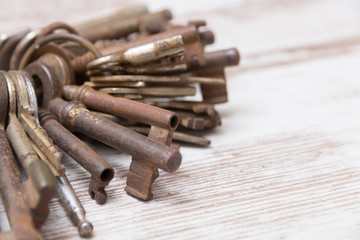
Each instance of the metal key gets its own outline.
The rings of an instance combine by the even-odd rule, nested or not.
[[[48,164],[54,175],[57,176],[61,175],[61,173],[65,171],[64,167],[60,161],[62,156],[57,147],[53,143],[39,123],[37,111],[37,103],[35,93],[33,88],[30,82],[29,77],[22,73],[15,71],[10,71],[9,73],[14,83],[17,94],[17,116],[24,129],[30,137],[36,144],[39,148],[46,156],[50,164]]]
[[[28,181],[25,182],[27,187],[25,193],[27,195],[27,199],[34,215],[36,225],[40,226],[46,218],[48,214],[48,204],[55,193],[55,183],[54,178],[46,164],[40,160],[32,147],[31,142],[17,118],[16,115],[16,106],[17,98],[15,88],[10,75],[5,72],[1,72],[2,76],[6,79],[9,95],[9,123],[6,129],[6,132],[10,142],[28,177]]]
[[[89,193],[92,198],[95,199],[98,204],[105,204],[107,196],[104,188],[108,185],[114,175],[114,171],[111,166],[102,158],[65,128],[59,123],[54,115],[44,110],[40,110],[39,113],[40,122],[48,134],[58,146],[89,172],[92,175],[89,186]],[[36,79],[40,80],[44,90],[42,98],[43,107],[48,109],[48,105],[51,99],[57,96],[61,95],[61,91],[56,90],[57,83],[55,79],[59,78],[64,79],[63,75],[57,76],[53,69],[45,65],[41,62],[37,61],[29,65],[26,70],[29,74],[36,77]],[[48,64],[53,63],[64,64],[60,58],[55,57],[55,55],[50,55],[40,59],[42,62],[45,58]],[[60,74],[61,71],[58,69],[57,73]]]
[[[56,187],[57,193],[62,205],[71,221],[72,221],[73,225],[77,227],[80,237],[87,237],[91,236],[93,229],[92,224],[86,220],[85,211],[81,203],[73,189],[64,172],[60,176],[56,176]],[[48,161],[46,156],[38,149],[37,150],[38,154],[40,158],[44,161]],[[33,148],[38,148],[35,144]]]
[[[2,199],[9,221],[11,229],[11,233],[1,233],[0,236],[1,239],[20,239],[41,239],[40,232],[35,227],[30,210],[24,198],[23,187],[21,181],[20,173],[18,167],[16,166],[15,159],[5,132],[5,124],[7,116],[8,106],[8,90],[6,80],[3,75],[0,74],[0,100],[1,104],[0,109],[0,188]]]

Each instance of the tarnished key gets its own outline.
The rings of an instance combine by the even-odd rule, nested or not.
[[[118,87],[108,88],[100,88],[99,91],[113,95],[114,94],[120,94],[127,95],[125,94],[138,95],[142,97],[142,98],[147,97],[169,97],[173,98],[175,97],[194,96],[196,93],[196,88],[194,87],[188,86],[190,87],[152,87],[130,88],[122,88]]]
[[[114,176],[114,171],[109,163],[108,163],[58,122],[55,116],[45,110],[39,110],[39,118],[41,124],[48,134],[58,146],[89,172],[91,174],[91,178],[89,186],[89,195],[99,204],[105,204],[107,196],[104,188],[107,186]],[[62,60],[54,55],[49,55],[41,58],[42,62],[46,60],[47,64],[58,63],[59,68],[51,68],[42,63],[37,61],[27,66],[26,71],[31,75],[36,77],[36,79],[40,80],[44,90],[42,96],[42,104],[44,108],[48,108],[49,101],[54,97],[61,96],[61,92],[55,88],[58,84],[57,79],[65,80],[66,75],[57,76],[52,70],[56,70],[58,74],[62,70],[61,66],[65,66],[63,60]]]
[[[71,221],[72,221],[73,225],[77,227],[79,235],[82,237],[88,237],[92,235],[93,227],[91,223],[87,221],[85,215],[85,211],[81,203],[73,189],[64,172],[60,176],[56,176],[56,187],[57,193],[62,205]],[[47,161],[46,158],[47,158],[41,151],[37,151],[40,157],[43,161]],[[37,148],[36,144],[34,147]]]
[[[179,115],[180,119],[180,126],[184,127],[188,129],[201,130],[214,128],[217,126],[221,125],[221,119],[219,114],[215,111],[215,113],[212,117],[206,114],[195,114],[189,111],[175,110],[174,111]]]
[[[211,141],[203,137],[201,137],[189,134],[183,133],[184,132],[175,131],[173,134],[173,140],[179,141],[181,142],[193,144],[203,146],[207,146],[211,144]],[[136,126],[129,126],[129,128],[135,131],[145,135],[148,135],[150,131],[150,128],[146,127]]]
[[[61,173],[65,171],[64,166],[60,163],[62,155],[60,151],[59,153],[57,146],[54,145],[52,141],[48,136],[45,131],[40,125],[38,118],[37,111],[37,103],[35,93],[33,88],[30,82],[29,77],[24,74],[17,71],[10,71],[9,73],[15,86],[17,94],[17,116],[24,129],[30,137],[36,144],[39,148],[46,156],[50,164],[48,164],[54,175],[57,176],[61,175]]]
[[[19,239],[41,239],[40,232],[35,227],[30,210],[24,199],[23,187],[21,181],[20,173],[18,168],[5,132],[5,125],[8,109],[8,92],[6,80],[2,74],[0,74],[0,103],[1,101],[0,110],[0,190],[3,204],[6,211],[11,229],[11,233],[0,233],[0,239]]]
[[[89,70],[99,67],[104,64],[111,63],[123,64],[126,63],[134,65],[139,65],[147,63],[164,57],[173,55],[184,51],[184,45],[183,40],[181,35],[177,35],[172,37],[163,39],[128,49],[122,53],[114,55],[105,56],[92,61],[87,66]]]
[[[160,101],[144,100],[140,102],[143,102],[152,105],[160,107],[183,110],[190,110],[195,113],[197,114],[201,113],[205,113],[210,116],[215,116],[216,112],[214,108],[214,104],[204,102],[186,101]]]
[[[58,162],[61,167],[60,170],[55,168],[53,163],[54,155],[53,157],[54,152],[50,151],[43,151],[45,145],[56,150],[55,154],[57,154],[57,148],[52,144],[52,140],[48,137],[44,129],[41,128],[37,118],[37,105],[34,90],[30,82],[29,77],[22,73],[16,71],[12,71],[8,73],[12,78],[14,84],[17,91],[17,96],[22,98],[17,101],[18,105],[18,116],[21,116],[28,125],[24,124],[25,128],[31,126],[28,129],[29,135],[34,134],[34,141],[33,148],[42,160],[52,167],[53,173],[56,177],[57,187],[59,197],[62,199],[62,203],[71,219],[78,228],[79,234],[83,236],[87,236],[91,235],[92,229],[92,225],[84,219],[85,210],[82,215],[78,205],[83,209],[70,184],[66,184],[66,177],[64,171],[65,171],[64,167],[60,164],[61,156],[60,152],[56,157],[59,157]],[[35,141],[41,139],[40,143]],[[81,223],[75,219],[80,219]],[[78,215],[78,218],[72,217]],[[23,110],[19,109],[21,106]]]
[[[79,235],[82,237],[88,237],[92,236],[93,226],[91,223],[86,220],[85,211],[80,201],[76,195],[72,187],[65,174],[58,177],[57,178],[56,184],[59,197],[62,204],[68,216],[71,220],[74,226],[78,228]]]
[[[93,76],[90,78],[91,82],[98,84],[96,87],[102,87],[101,83],[106,84],[113,84],[114,87],[121,83],[128,82],[138,82],[164,84],[184,84],[197,83],[211,85],[225,85],[226,81],[222,78],[208,77],[186,76],[162,76],[140,75],[126,75],[121,75],[99,76]]]
[[[175,171],[181,165],[181,154],[176,150],[170,149],[172,134],[178,124],[178,117],[172,112],[137,102],[113,97],[107,94],[96,91],[90,88],[84,91],[80,89],[74,89],[68,93],[70,97],[87,99],[92,101],[83,101],[94,105],[92,108],[116,113],[126,118],[151,125],[151,129],[148,138],[142,136],[135,132],[108,121],[94,114],[89,113],[86,109],[76,106],[72,103],[61,113],[55,108],[67,105],[68,103],[60,99],[63,82],[66,70],[66,65],[59,61],[56,65],[54,60],[49,62],[53,62],[50,66],[46,67],[48,73],[54,72],[53,77],[34,71],[30,71],[30,66],[27,68],[33,76],[40,80],[43,86],[47,86],[49,90],[45,92],[53,93],[52,100],[44,94],[42,104],[45,109],[49,109],[56,113],[61,123],[66,127],[71,130],[81,131],[109,145],[122,150],[133,156],[133,160],[130,166],[126,190],[129,194],[145,200],[152,199],[151,187],[152,183],[158,176],[158,167],[169,172]],[[31,64],[41,64],[45,67],[45,58],[49,59],[60,58],[50,54],[42,57],[37,61]],[[68,115],[68,113],[78,113],[74,115]],[[78,90],[84,93],[79,95]],[[51,88],[57,86],[58,89]],[[65,120],[73,118],[71,121]]]
[[[6,72],[1,72],[1,76],[6,79],[9,95],[9,121],[6,132],[10,142],[28,177],[28,181],[25,182],[27,187],[25,193],[30,206],[33,212],[35,222],[37,226],[40,226],[46,218],[48,214],[48,204],[55,193],[55,180],[47,165],[39,159],[36,153],[32,147],[31,142],[17,118],[16,115],[16,106],[17,98],[15,88],[10,75]]]
[[[114,171],[110,164],[108,163],[89,147],[58,122],[56,117],[51,113],[44,110],[40,110],[39,113],[40,122],[48,134],[59,147],[67,153],[85,169],[92,175],[89,187],[89,195],[99,204],[105,204],[107,197],[104,187],[107,186],[114,176]]]

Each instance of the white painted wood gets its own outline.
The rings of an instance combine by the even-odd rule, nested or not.
[[[186,0],[178,2],[158,0],[149,2],[149,9],[158,10],[164,5],[171,6],[177,21],[183,22],[187,19],[206,19],[210,29],[214,30],[218,42],[209,50],[237,46],[242,54],[242,65],[228,70],[229,103],[218,106],[224,125],[205,134],[213,141],[210,148],[182,147],[183,164],[175,174],[162,173],[153,188],[155,199],[149,202],[141,202],[127,195],[123,190],[130,158],[108,147],[95,143],[90,144],[115,167],[116,176],[107,189],[109,197],[105,205],[99,206],[88,197],[87,190],[89,175],[68,158],[64,159],[69,178],[86,209],[88,218],[94,225],[94,239],[358,239],[360,234],[360,113],[360,2],[356,0],[303,0],[299,1],[267,0],[215,1],[204,3]],[[62,1],[54,12],[48,12],[58,1],[51,0],[42,3],[42,7],[27,1],[10,2],[0,7],[1,31],[8,31],[14,26],[42,26],[44,22],[55,20],[66,20],[73,23],[84,20],[94,14],[109,12],[126,1]],[[54,200],[51,205],[51,213],[41,231],[46,239],[78,239],[76,229],[71,225],[58,201]],[[87,9],[88,14],[75,12]],[[0,215],[4,218],[3,210]]]

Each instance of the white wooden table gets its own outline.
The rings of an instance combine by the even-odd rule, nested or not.
[[[360,231],[360,0],[301,0],[297,1],[275,0],[228,0],[207,2],[203,7],[199,2],[184,0],[180,1],[152,1],[148,3],[150,9],[154,11],[169,6],[175,15],[175,20],[185,23],[187,19],[205,19],[216,35],[216,44],[210,50],[232,47],[237,47],[242,54],[241,66],[227,69],[230,102],[217,107],[222,117],[223,126],[205,133],[213,142],[210,148],[199,148],[186,145],[181,148],[184,163],[174,175],[163,172],[153,186],[154,200],[147,202],[138,201],[123,191],[130,158],[119,152],[103,145],[92,143],[98,152],[112,164],[116,173],[115,178],[107,188],[108,202],[100,207],[87,194],[89,175],[66,156],[64,160],[68,176],[86,209],[88,218],[94,225],[94,239],[359,239]],[[23,1],[0,2],[1,31],[6,32],[26,26],[40,27],[49,22],[59,20],[75,23],[119,8],[126,1],[34,1]],[[46,239],[79,239],[76,228],[72,226],[56,198],[51,204],[51,213],[41,231]],[[3,224],[6,217],[2,210],[0,219]]]

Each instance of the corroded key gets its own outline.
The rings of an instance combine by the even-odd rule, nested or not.
[[[45,163],[40,160],[32,147],[31,142],[21,125],[16,116],[16,106],[17,98],[14,85],[10,75],[6,72],[1,72],[1,76],[6,80],[9,94],[9,121],[6,132],[10,142],[28,177],[28,179],[25,183],[26,187],[25,190],[26,198],[33,213],[36,226],[40,226],[45,220],[48,214],[48,204],[55,193],[55,180],[48,167]]]
[[[125,87],[123,88],[119,87],[103,88],[99,88],[99,91],[113,95],[119,95],[117,94],[128,95],[126,94],[134,95],[138,95],[142,98],[149,97],[167,97],[171,98],[189,96],[195,96],[196,92],[196,88],[191,86],[187,86],[189,87],[151,87],[131,88]]]
[[[30,82],[29,77],[24,74],[17,71],[10,71],[9,74],[14,84],[17,94],[17,116],[24,129],[30,137],[36,144],[39,148],[47,157],[50,163],[48,165],[52,171],[55,176],[59,176],[65,170],[63,166],[60,161],[62,156],[57,147],[48,136],[45,131],[40,125],[38,118],[37,111],[37,103],[35,93],[33,88]]]
[[[196,25],[190,25],[188,26],[183,26],[175,28],[165,32],[152,35],[129,42],[105,48],[100,50],[103,55],[105,56],[122,53],[127,49],[160,40],[161,39],[172,37],[178,35],[182,35],[185,46],[185,62],[186,66],[184,70],[195,70],[203,68],[213,67],[215,62],[218,67],[222,67],[239,64],[240,56],[236,49],[231,49],[219,51],[213,53],[203,52],[203,43],[201,39],[201,33]],[[88,63],[92,61],[95,57],[92,54],[88,53],[76,58],[71,61],[75,71],[79,73],[84,72]]]
[[[5,234],[1,232],[0,239],[8,239],[4,237],[9,237],[9,239],[40,239],[42,238],[39,231],[35,227],[30,210],[27,205],[24,198],[24,194],[22,190],[22,186],[20,174],[18,167],[16,166],[15,159],[5,132],[5,124],[7,116],[8,106],[8,93],[7,84],[5,79],[0,73],[0,103],[1,101],[0,110],[0,190],[3,204],[6,211],[11,229],[11,233]]]
[[[73,225],[77,227],[80,237],[89,237],[92,233],[93,227],[91,223],[87,221],[85,215],[85,211],[80,201],[76,195],[72,187],[65,174],[66,173],[62,173],[62,174],[56,177],[56,187],[57,193],[62,205],[71,221],[72,221]],[[39,156],[43,161],[47,161],[46,157],[41,151],[37,151]],[[38,148],[35,144],[33,148]]]
[[[171,146],[172,135],[178,124],[178,116],[172,112],[140,103],[124,99],[112,97],[110,95],[92,90],[97,94],[93,95],[91,91],[82,91],[83,95],[78,95],[76,91],[73,96],[74,98],[82,97],[85,103],[85,98],[90,97],[88,103],[92,102],[94,109],[98,108],[102,111],[108,111],[151,126],[151,130],[149,134],[149,139],[132,131],[114,123],[96,124],[98,122],[107,122],[102,118],[96,118],[85,109],[77,108],[72,111],[80,113],[75,116],[77,119],[70,124],[80,124],[75,129],[86,132],[95,138],[109,145],[122,150],[133,156],[133,159],[127,180],[127,186],[125,190],[132,195],[144,199],[152,199],[151,186],[153,182],[158,176],[158,168],[168,171],[175,171],[179,166],[181,162],[181,156],[179,152],[171,149],[167,146]],[[56,105],[55,101],[61,105],[68,104],[57,97],[61,97],[61,91],[66,70],[66,64],[54,61],[52,65],[46,68],[48,73],[54,72],[53,77],[28,69],[32,64],[41,64],[46,65],[42,59],[49,58],[59,58],[53,55],[45,55],[37,61],[33,63],[27,68],[32,76],[40,80],[47,92],[52,93],[53,100],[44,94],[42,103],[44,108],[48,110],[51,103]],[[74,130],[74,126],[68,125],[64,117],[68,112],[64,112],[60,115],[58,115],[59,121],[68,128]],[[96,131],[92,127],[95,123],[95,128],[103,128],[105,132],[109,131],[108,135],[104,134],[102,130]],[[81,123],[82,116],[89,124]],[[167,151],[170,155],[164,156]],[[52,109],[56,114],[57,110]],[[145,144],[140,146],[135,144]],[[153,149],[149,148],[151,145]]]
[[[183,133],[184,132],[175,131],[173,134],[173,140],[179,141],[181,142],[193,144],[203,146],[207,146],[211,144],[211,141],[203,137],[201,137],[189,134]],[[150,131],[150,128],[146,127],[138,126],[129,126],[129,128],[137,132],[141,133],[145,135],[148,135]]]
[[[210,116],[215,116],[216,112],[214,108],[214,104],[209,103],[205,102],[185,101],[159,101],[146,100],[142,101],[142,102],[153,105],[155,106],[168,108],[173,109],[186,110],[190,110],[195,113],[199,114],[200,113],[205,113]]]
[[[180,126],[190,129],[199,130],[209,129],[214,128],[217,126],[221,125],[221,119],[219,114],[215,111],[215,113],[212,117],[206,114],[195,114],[189,111],[175,110],[175,112],[179,115],[180,119]]]
[[[90,237],[92,233],[93,229],[93,225],[86,220],[85,211],[80,201],[76,195],[72,187],[65,174],[59,176],[56,181],[58,194],[63,206],[65,209],[68,216],[71,220],[74,226],[78,228],[79,235],[82,237]]]
[[[157,168],[161,169],[168,172],[173,172],[177,170],[181,163],[181,155],[178,150],[172,148],[160,143],[160,142],[141,135],[127,128],[112,122],[96,114],[93,114],[89,111],[83,105],[78,102],[67,102],[59,98],[50,101],[50,111],[57,115],[61,123],[70,130],[80,132],[117,149],[121,150],[133,157],[127,181],[126,191],[132,195],[145,200],[152,199],[151,186],[154,180],[158,177]]]
[[[111,55],[99,58],[94,60],[90,62],[87,66],[89,70],[99,67],[104,64],[111,63],[115,63],[122,64],[126,63],[137,66],[143,64],[169,56],[184,52],[184,43],[181,35],[177,35],[172,37],[162,39],[142,45],[130,48],[123,52],[115,55]]]
[[[83,167],[92,175],[89,186],[89,193],[92,198],[96,200],[98,204],[104,204],[106,201],[106,193],[104,188],[108,185],[114,175],[114,172],[111,166],[102,158],[65,128],[61,124],[57,122],[56,118],[53,114],[40,111],[39,114],[41,124],[56,144]],[[25,69],[30,75],[41,81],[44,90],[42,96],[42,106],[47,109],[50,101],[50,100],[62,94],[61,93],[57,86],[61,83],[57,83],[57,79],[59,78],[63,80],[68,75],[56,75],[61,73],[61,65],[65,63],[59,58],[54,55],[49,55],[41,58],[41,62],[46,59],[49,65],[51,62],[59,64],[59,69],[50,68],[39,61],[32,63]],[[51,70],[56,70],[57,74],[54,72]]]
[[[107,186],[114,176],[114,171],[110,164],[108,163],[89,147],[65,128],[58,122],[56,117],[51,113],[44,110],[39,110],[39,116],[41,124],[48,134],[59,147],[67,153],[85,169],[92,175],[91,180],[89,186],[89,193],[92,198],[95,199],[98,204],[104,204],[107,198],[105,190],[105,186]]]

